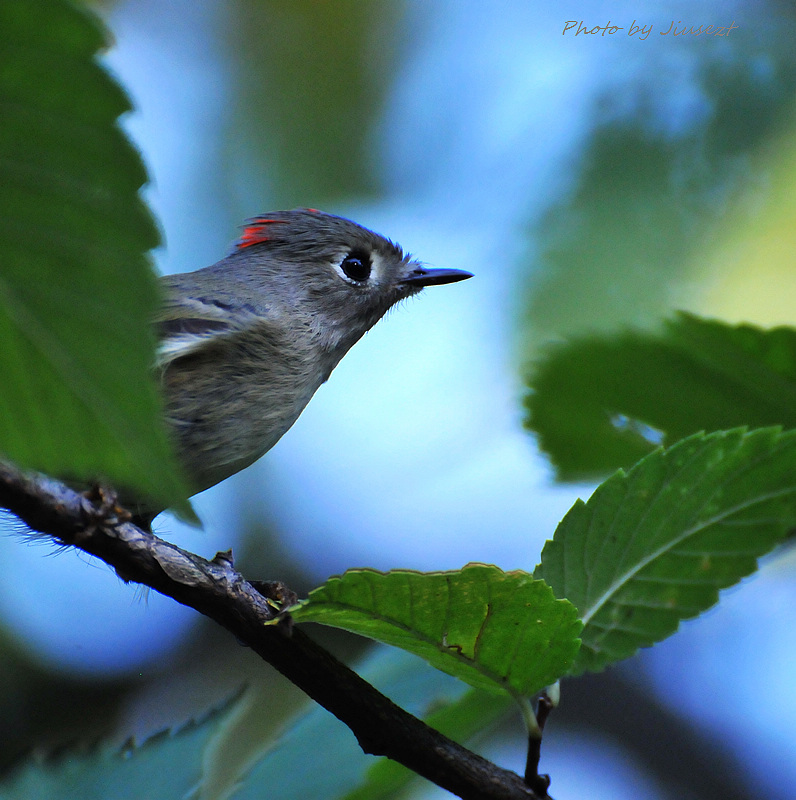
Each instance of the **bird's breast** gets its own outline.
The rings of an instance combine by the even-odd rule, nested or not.
[[[209,487],[251,464],[271,448],[294,423],[321,383],[325,381],[338,361],[309,337],[296,336],[292,332],[263,326],[210,340],[200,348],[168,364],[161,375],[167,417],[179,456],[198,492]]]

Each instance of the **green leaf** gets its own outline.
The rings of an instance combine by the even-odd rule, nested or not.
[[[15,770],[0,783],[0,800],[62,800],[67,797],[83,800],[108,800],[112,798],[145,798],[149,800],[170,800],[193,797],[203,775],[204,751],[218,734],[235,703],[234,701],[224,709],[214,712],[199,722],[192,722],[175,731],[166,731],[151,738],[139,747],[131,744],[122,749],[103,745],[88,753],[73,752],[59,755],[56,759],[42,763],[31,760]]]
[[[719,590],[734,584],[757,569],[756,559],[783,541],[796,524],[796,431],[737,429],[733,431],[694,435],[666,450],[658,449],[627,472],[620,471],[599,486],[587,503],[578,500],[558,526],[553,540],[546,543],[534,577],[544,579],[559,597],[568,599],[577,607],[585,625],[581,635],[583,643],[571,672],[596,671],[674,633],[681,619],[692,618],[716,603]]]
[[[146,254],[159,241],[156,227],[138,192],[147,177],[139,157],[117,125],[117,117],[131,108],[126,96],[94,59],[107,37],[96,18],[65,0],[5,0],[0,6],[0,272],[0,453],[20,465],[61,477],[86,480],[100,477],[167,505],[186,496],[167,442],[156,388],[149,374],[155,347],[148,323],[159,303],[157,284]]]
[[[777,425],[796,428],[796,331],[787,327],[765,330],[748,325],[735,326],[680,313],[658,333],[628,332],[619,335],[583,338],[549,350],[529,381],[533,391],[527,399],[527,427],[537,432],[540,445],[551,457],[561,479],[579,480],[631,465],[661,442],[669,444],[698,431]]]
[[[289,610],[296,622],[313,621],[345,629],[402,648],[427,660],[430,664],[479,688],[494,691],[502,688],[515,695],[531,695],[561,677],[572,662],[578,649],[580,624],[574,609],[566,601],[556,601],[549,587],[521,571],[505,573],[495,566],[472,564],[458,571],[425,574],[400,570],[383,573],[372,570],[351,570],[310,593],[309,598]]]

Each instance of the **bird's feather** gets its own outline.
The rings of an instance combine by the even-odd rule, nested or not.
[[[157,359],[157,366],[162,367],[176,359],[195,351],[211,340],[232,335],[251,326],[259,318],[254,312],[244,307],[232,309],[218,301],[168,294],[168,286],[165,286],[167,293],[161,306],[153,321],[158,340]]]

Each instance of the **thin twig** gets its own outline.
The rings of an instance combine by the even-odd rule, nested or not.
[[[550,785],[550,776],[545,774],[539,774],[538,770],[541,754],[541,747],[543,730],[548,717],[555,705],[545,692],[539,696],[535,712],[535,726],[529,726],[528,741],[528,748],[525,773],[525,783],[541,796],[546,796]]]

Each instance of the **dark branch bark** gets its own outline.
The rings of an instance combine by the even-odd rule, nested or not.
[[[233,569],[231,553],[220,553],[211,562],[183,550],[126,521],[112,502],[96,504],[49,477],[25,474],[0,461],[0,506],[13,512],[32,529],[79,548],[111,565],[124,580],[142,583],[215,620],[353,730],[364,752],[387,756],[462,798],[508,800],[547,797],[536,793],[515,773],[503,769],[452,741],[406,712],[303,634],[287,624],[267,625],[278,617],[274,604]]]

